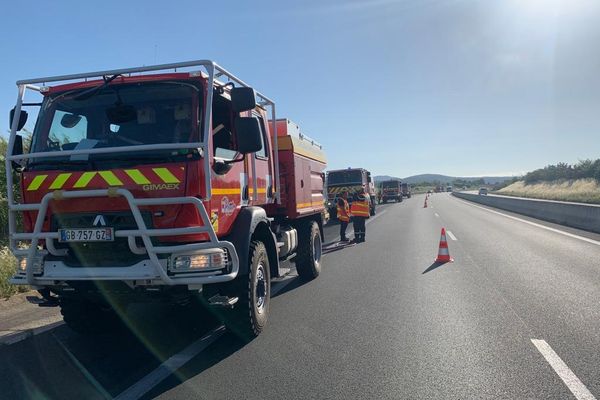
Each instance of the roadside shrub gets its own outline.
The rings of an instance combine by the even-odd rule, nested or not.
[[[532,184],[544,182],[567,181],[585,179],[594,179],[600,183],[600,159],[593,160],[588,159],[584,160],[580,160],[577,164],[572,165],[563,162],[553,165],[548,165],[543,168],[532,171],[526,174],[523,179],[526,184]]]
[[[15,294],[20,292],[24,292],[28,290],[28,288],[24,286],[17,286],[11,285],[7,282],[13,275],[15,272],[16,259],[15,258],[7,247],[2,247],[0,250],[0,298],[7,298]]]

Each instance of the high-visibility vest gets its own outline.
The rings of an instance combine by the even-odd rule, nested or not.
[[[337,217],[339,221],[345,222],[349,222],[350,218],[349,213],[349,207],[348,203],[345,199],[341,198],[338,199],[337,208]],[[342,203],[342,205],[340,205],[340,200]]]
[[[356,217],[360,217],[369,218],[370,216],[370,209],[369,202],[365,200],[356,200],[352,202],[351,207],[351,212],[352,216]]]

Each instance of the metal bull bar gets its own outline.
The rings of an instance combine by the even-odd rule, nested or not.
[[[19,204],[15,202],[13,190],[12,162],[39,157],[60,157],[78,154],[90,154],[130,152],[164,149],[185,149],[196,148],[202,153],[205,171],[210,171],[208,139],[212,117],[213,88],[218,77],[223,76],[240,85],[248,87],[246,83],[208,59],[186,62],[49,77],[17,81],[18,93],[5,161],[7,179],[9,218],[9,247],[15,255],[27,256],[26,269],[27,284],[34,285],[45,278],[34,277],[33,262],[37,254],[40,240],[46,240],[47,248],[54,255],[58,250],[53,247],[53,240],[58,238],[58,232],[42,232],[43,224],[50,200],[116,196],[124,197],[127,201],[137,225],[137,229],[115,231],[115,237],[128,237],[128,242],[132,252],[139,254],[145,249],[136,249],[135,237],[141,237],[150,261],[158,277],[167,285],[215,283],[234,279],[239,271],[239,258],[233,245],[226,241],[219,241],[213,228],[202,200],[211,200],[211,185],[210,174],[205,174],[205,198],[201,200],[194,197],[152,198],[136,199],[129,190],[116,188],[74,191],[58,191],[47,193],[39,204]],[[27,89],[39,92],[43,89],[35,84],[93,78],[111,75],[122,75],[193,67],[203,67],[207,73],[207,86],[203,117],[203,130],[202,141],[193,143],[169,143],[33,153],[13,155],[16,134],[25,93]],[[221,275],[219,271],[191,273],[178,277],[170,277],[161,264],[157,254],[191,252],[213,248],[227,248],[232,265],[231,272]],[[194,204],[198,210],[203,222],[203,227],[194,227],[159,229],[147,229],[138,206],[164,205],[165,204]],[[151,241],[151,237],[185,235],[199,233],[208,234],[210,240],[206,242],[169,246],[154,246]],[[16,233],[16,213],[26,211],[39,211],[32,233]],[[277,149],[277,138],[275,108],[275,103],[264,95],[256,92],[259,105],[271,108],[274,148]],[[275,149],[274,154],[276,201],[280,203],[278,153]],[[149,277],[136,277],[132,274],[121,273],[117,278],[122,280],[147,279]],[[29,249],[19,249],[17,243],[20,240],[32,241]],[[122,271],[130,267],[111,268],[110,271]],[[118,279],[114,277],[104,279]]]
[[[58,232],[42,232],[43,225],[50,200],[61,200],[94,197],[124,197],[128,203],[138,228],[134,230],[115,230],[115,237],[126,237],[130,238],[141,237],[146,251],[157,275],[167,285],[182,284],[192,284],[225,282],[235,278],[239,270],[239,259],[233,245],[227,241],[219,241],[212,227],[209,217],[201,200],[193,197],[154,198],[136,199],[129,190],[116,188],[75,191],[57,191],[46,194],[40,204],[25,204],[15,205],[15,211],[39,211],[32,233],[13,234],[13,238],[17,240],[31,240],[31,246],[26,250],[27,256],[26,278],[29,284],[36,285],[36,280],[31,263],[36,255],[39,240],[51,241],[59,238]],[[216,275],[214,271],[209,272],[187,273],[181,277],[170,277],[159,262],[158,254],[173,253],[185,253],[212,248],[223,248],[228,251],[232,265],[231,271],[227,274]],[[203,222],[203,226],[161,229],[147,229],[138,206],[147,206],[173,204],[191,204],[195,205],[198,210]],[[154,246],[150,237],[161,236],[172,236],[204,233],[209,235],[210,241],[191,244],[168,246]],[[127,280],[144,279],[153,279],[146,276],[130,276]],[[133,240],[129,240],[130,248]],[[119,268],[110,268],[111,271]],[[70,278],[65,276],[65,280]]]

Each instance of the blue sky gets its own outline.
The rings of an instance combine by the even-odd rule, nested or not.
[[[557,162],[600,157],[600,4],[594,0],[437,0],[277,1],[273,0],[205,2],[196,0],[180,2],[116,1],[7,2],[3,8],[4,21],[0,29],[0,50],[2,55],[0,89],[1,125],[7,128],[8,110],[15,104],[16,79],[207,58],[216,61],[277,102],[279,117],[289,117],[326,148],[330,168],[366,167],[374,173],[403,177],[424,172],[463,176],[516,174]]]

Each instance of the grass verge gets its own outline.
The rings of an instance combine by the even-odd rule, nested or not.
[[[581,179],[577,180],[548,182],[532,184],[527,185],[522,181],[518,181],[508,186],[497,191],[496,193],[504,195],[551,200],[565,201],[587,203],[600,204],[600,186],[595,179]]]
[[[0,298],[8,298],[13,295],[22,292],[29,291],[28,287],[20,285],[18,286],[9,284],[8,280],[14,275],[15,271],[16,260],[15,258],[7,247],[2,247],[0,250]]]

